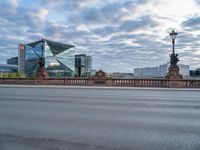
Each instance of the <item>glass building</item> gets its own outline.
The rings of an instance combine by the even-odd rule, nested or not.
[[[78,77],[91,77],[92,73],[91,75],[92,69],[92,57],[90,56],[85,55],[87,54],[78,54],[80,55],[75,55],[75,76]]]
[[[72,77],[74,76],[75,68],[75,48],[74,46],[56,42],[43,39],[38,41],[31,43],[25,45],[25,75],[29,77],[33,77],[37,74],[39,67],[39,62],[43,61],[49,77]]]
[[[14,57],[7,59],[7,64],[12,65],[18,65],[18,57]]]

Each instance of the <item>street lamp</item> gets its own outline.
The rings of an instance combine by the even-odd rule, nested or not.
[[[170,57],[171,67],[177,67],[177,62],[179,61],[178,56],[178,54],[175,54],[175,40],[178,33],[174,31],[176,30],[173,29],[172,30],[169,34],[172,40],[172,53]]]
[[[171,33],[169,33],[170,36],[172,40],[172,53],[174,56],[175,52],[175,40],[178,33],[174,31],[174,28]]]
[[[176,30],[173,29],[172,30],[169,34],[172,40],[172,54],[170,56],[170,63],[171,63],[170,65],[168,74],[166,75],[166,79],[179,80],[183,78],[181,74],[180,76],[179,70],[179,66],[178,68],[177,62],[179,61],[178,56],[179,55],[175,53],[175,40],[178,33],[174,31]]]

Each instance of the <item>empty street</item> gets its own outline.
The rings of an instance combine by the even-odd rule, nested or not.
[[[137,88],[111,88],[53,87],[41,87],[37,86],[23,87],[0,86],[0,150],[79,150],[121,150],[125,149],[130,150],[200,150],[200,90],[172,89],[159,89],[153,88],[149,89]]]

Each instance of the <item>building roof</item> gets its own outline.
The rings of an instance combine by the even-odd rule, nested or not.
[[[50,48],[53,54],[56,55],[70,48],[75,47],[75,46],[67,44],[64,44],[59,42],[51,41],[46,39],[42,39],[38,41],[37,41],[27,44],[28,45],[32,47],[35,47],[38,43],[42,42],[46,42],[47,44]]]

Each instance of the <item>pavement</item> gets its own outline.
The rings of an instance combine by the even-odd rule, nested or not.
[[[66,86],[40,86],[18,85],[0,85],[0,150],[92,150],[146,150],[200,150],[200,94],[199,89],[179,89],[157,88],[143,88],[121,87],[98,87]]]

